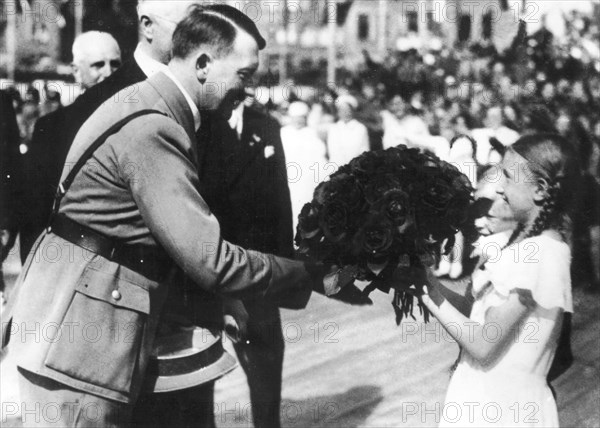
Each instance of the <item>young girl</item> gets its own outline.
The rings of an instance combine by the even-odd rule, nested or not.
[[[441,418],[441,426],[524,426],[557,427],[559,423],[556,404],[546,379],[556,350],[564,313],[573,311],[570,278],[570,249],[565,242],[568,225],[567,213],[575,190],[579,171],[575,149],[564,138],[551,134],[537,134],[523,137],[508,149],[501,164],[504,178],[497,191],[510,206],[518,225],[509,242],[499,254],[488,253],[489,260],[473,274],[472,292],[474,299],[469,319],[445,298],[450,296],[429,269],[424,270],[429,287],[423,296],[423,302],[462,348],[460,360],[451,380]]]

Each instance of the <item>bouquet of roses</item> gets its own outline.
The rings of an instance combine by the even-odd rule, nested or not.
[[[382,279],[388,277],[400,266],[414,266],[431,257],[446,240],[445,253],[449,252],[454,244],[454,236],[466,220],[473,189],[468,178],[452,165],[436,157],[405,146],[399,146],[382,151],[367,152],[354,159],[317,187],[312,201],[304,206],[300,214],[295,241],[300,253],[315,259],[349,269],[356,279],[372,282],[362,291],[367,295],[377,287],[388,294],[392,286]],[[419,285],[415,283],[416,290],[396,288],[393,301],[397,323],[406,315],[413,315],[413,294],[419,294]],[[418,306],[427,321],[429,315],[419,299]]]

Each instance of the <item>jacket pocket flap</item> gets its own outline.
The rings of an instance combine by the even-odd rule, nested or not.
[[[148,290],[137,285],[122,278],[89,268],[76,287],[76,291],[90,297],[110,303],[114,306],[131,309],[148,315],[150,311],[150,298]]]

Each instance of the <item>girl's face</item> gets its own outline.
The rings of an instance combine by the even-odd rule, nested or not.
[[[505,155],[502,161],[501,166],[503,178],[496,191],[506,202],[511,209],[516,220],[521,224],[527,225],[537,216],[536,193],[537,187],[537,183],[528,165],[528,161],[512,150],[508,150]]]

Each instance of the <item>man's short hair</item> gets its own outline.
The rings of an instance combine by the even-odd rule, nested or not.
[[[254,38],[258,45],[259,51],[265,48],[266,42],[253,21],[246,15],[237,9],[227,5],[220,4],[207,6],[193,5],[190,9],[188,14],[178,25],[173,36],[173,58],[185,58],[200,46],[204,45],[214,47],[216,55],[223,56],[231,53],[239,30],[244,31]]]
[[[90,46],[94,46],[100,44],[112,45],[121,53],[118,43],[111,34],[99,31],[88,31],[81,34],[75,38],[72,47],[73,63],[77,64],[84,58],[85,58]]]

